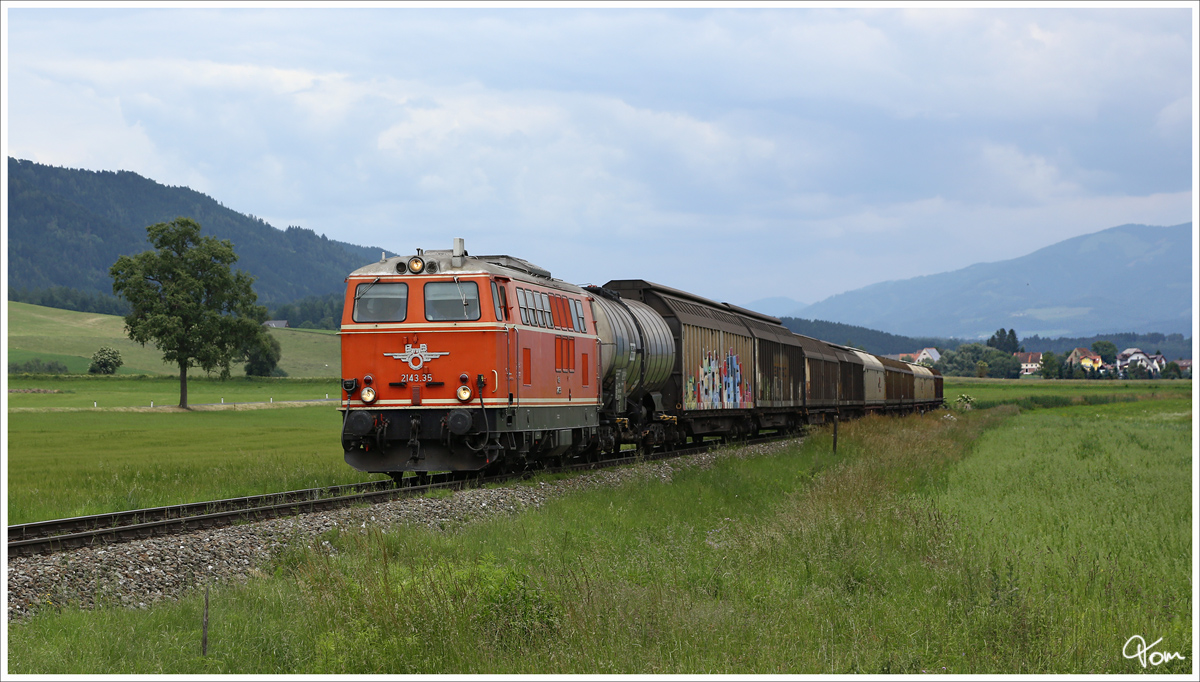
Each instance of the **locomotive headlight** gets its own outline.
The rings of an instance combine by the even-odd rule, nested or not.
[[[414,257],[408,260],[407,266],[410,274],[421,274],[425,268],[425,263],[421,257]]]
[[[363,388],[360,395],[362,401],[366,403],[371,403],[375,401],[376,397],[376,392],[374,388],[368,386]]]
[[[463,402],[468,402],[471,400],[473,392],[469,385],[461,385],[456,391],[456,397]]]

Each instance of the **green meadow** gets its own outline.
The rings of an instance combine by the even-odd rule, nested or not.
[[[313,406],[182,412],[99,410],[12,412],[8,413],[8,511],[10,524],[356,482],[384,478],[360,473],[345,464],[339,441],[340,417],[333,403]]]
[[[111,346],[121,353],[124,363],[118,374],[164,374],[178,376],[178,367],[162,363],[162,354],[151,345],[143,346],[128,339],[125,335],[123,317],[70,311],[9,301],[7,325],[9,362],[22,364],[36,357],[44,362],[61,361],[72,373],[86,373],[92,356],[102,346]],[[331,331],[294,329],[271,329],[271,334],[280,341],[282,356],[279,366],[292,377],[338,377],[340,370],[340,345],[336,333]],[[243,374],[241,365],[233,365],[231,370],[235,376]],[[190,376],[205,376],[201,370],[192,369]]]
[[[768,456],[720,459],[711,469],[680,469],[669,482],[654,478],[571,494],[529,511],[434,531],[413,527],[379,527],[325,535],[336,553],[297,544],[245,584],[212,586],[207,657],[200,657],[201,592],[136,611],[108,605],[87,612],[68,605],[9,626],[9,672],[74,674],[367,673],[654,673],[658,674],[923,673],[974,674],[1192,672],[1190,659],[1144,669],[1121,652],[1132,635],[1162,641],[1157,650],[1190,655],[1192,647],[1191,555],[1192,403],[1185,397],[1022,411],[1015,406],[899,418],[874,417],[842,424],[836,455],[827,429],[816,431],[799,445]]]
[[[149,407],[152,402],[155,407],[177,406],[179,402],[180,384],[178,377],[138,375],[91,376],[86,375],[10,375],[8,401],[9,408],[39,409],[50,408],[80,408]],[[188,379],[188,401],[190,406],[196,407],[208,404],[312,400],[339,399],[340,387],[335,379],[310,379],[238,377],[223,381],[202,376]],[[43,390],[52,392],[12,392],[26,389]],[[10,418],[16,418],[20,411],[10,413]]]
[[[1190,398],[1192,394],[1192,380],[1032,380],[1028,379],[1016,380],[982,378],[946,377],[944,381],[944,396],[947,403],[952,403],[962,394],[970,395],[979,409],[1005,404],[1019,405],[1024,408],[1059,407],[1075,404],[1103,403],[1145,399],[1172,398]]]

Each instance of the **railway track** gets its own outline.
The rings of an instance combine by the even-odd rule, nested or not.
[[[8,553],[10,557],[62,551],[89,546],[125,542],[157,536],[329,510],[356,504],[384,502],[404,497],[415,496],[439,489],[454,489],[513,480],[534,472],[516,472],[489,476],[442,474],[406,477],[402,482],[384,481],[283,492],[263,495],[94,515],[8,526]],[[659,451],[597,461],[574,463],[542,470],[552,472],[561,472],[607,468],[644,461],[678,457],[705,452],[723,443],[716,441],[680,449]],[[795,436],[791,434],[771,434],[743,441],[748,444],[775,441]]]

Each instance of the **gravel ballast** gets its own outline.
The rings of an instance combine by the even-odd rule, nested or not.
[[[655,478],[669,483],[675,471],[691,467],[708,467],[718,458],[732,456],[743,458],[773,453],[796,444],[797,439],[732,448],[721,448],[706,453],[592,472],[534,486],[515,483],[499,488],[480,488],[458,491],[449,496],[405,498],[382,503],[108,545],[43,555],[7,559],[8,620],[21,620],[43,608],[76,604],[89,609],[100,603],[119,603],[132,608],[143,608],[161,599],[176,598],[189,588],[206,583],[244,580],[292,543],[311,543],[322,534],[337,528],[349,530],[407,524],[444,529],[496,514],[512,514],[544,504],[547,500],[579,490],[617,486],[629,480]]]

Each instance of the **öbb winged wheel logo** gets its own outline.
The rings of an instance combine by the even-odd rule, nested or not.
[[[415,371],[423,367],[424,363],[442,356],[450,354],[447,352],[431,352],[427,350],[427,345],[422,342],[417,349],[413,349],[412,344],[406,344],[404,352],[400,353],[384,353],[385,356],[392,357],[399,360],[406,361],[411,369]]]

